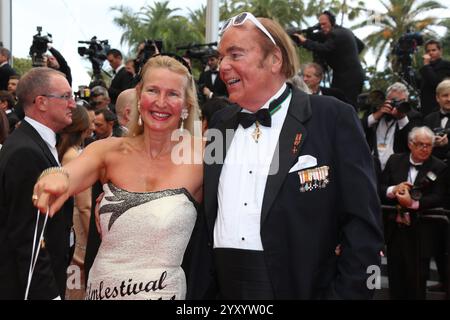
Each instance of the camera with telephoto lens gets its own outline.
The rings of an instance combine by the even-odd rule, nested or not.
[[[410,191],[410,195],[412,199],[418,201],[422,198],[423,194],[423,190],[429,186],[429,185],[437,180],[437,175],[433,172],[431,171],[430,170],[422,180],[420,180],[418,184],[413,186]]]
[[[43,67],[47,65],[45,61],[44,56],[48,49],[48,43],[52,43],[52,35],[48,33],[46,36],[41,35],[42,27],[38,25],[37,29],[38,33],[33,36],[33,41],[29,53],[32,58],[32,67]]]
[[[97,40],[97,36],[93,36],[90,41],[78,41],[78,43],[85,44],[89,47],[78,47],[78,52],[80,56],[84,57],[88,57],[92,65],[94,78],[101,78],[101,68],[104,62],[107,58],[107,53],[111,48],[108,40]]]
[[[411,109],[411,105],[408,101],[400,100],[395,100],[395,99],[389,101],[390,105],[399,112],[404,114],[408,113]]]
[[[433,131],[436,136],[441,136],[441,137],[447,134],[447,136],[450,132],[450,128],[446,128],[438,127],[436,128],[434,128]]]
[[[144,41],[144,45],[143,47],[138,53],[137,57],[135,61],[135,71],[138,75],[147,61],[153,56],[158,53],[161,53],[163,48],[163,41],[161,40],[154,40],[148,39]]]
[[[294,34],[300,34],[304,35],[307,39],[315,41],[319,41],[323,35],[324,34],[319,31],[321,31],[321,27],[319,23],[317,24],[312,26],[305,29],[295,28],[296,27],[286,29],[286,32],[290,37],[297,45],[301,45],[300,41],[299,40]]]
[[[368,111],[372,112],[377,109],[384,104],[386,98],[384,92],[380,90],[374,90],[372,91],[367,93],[363,93],[357,96],[357,107],[359,111]]]

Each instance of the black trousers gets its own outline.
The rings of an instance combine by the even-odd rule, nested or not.
[[[220,248],[214,250],[214,258],[219,288],[219,298],[230,300],[270,300],[274,299],[274,293],[264,258],[264,253],[259,251],[255,251],[235,249],[226,249]]]

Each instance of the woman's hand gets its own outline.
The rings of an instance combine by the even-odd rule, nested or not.
[[[68,198],[69,180],[67,173],[62,170],[59,171],[56,171],[40,177],[34,187],[32,200],[34,206],[38,208],[42,213],[47,213],[47,209],[51,218],[63,205]]]

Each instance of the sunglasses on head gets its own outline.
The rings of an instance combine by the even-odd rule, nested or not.
[[[273,44],[276,45],[276,43],[274,39],[267,29],[261,23],[254,15],[248,12],[243,12],[238,15],[227,20],[222,27],[220,32],[220,36],[222,36],[226,29],[230,27],[231,26],[239,26],[243,25],[248,19],[251,22],[270,39]]]

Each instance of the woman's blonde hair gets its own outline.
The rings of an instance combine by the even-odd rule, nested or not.
[[[141,79],[139,83],[136,87],[138,102],[132,109],[130,117],[130,122],[128,126],[129,130],[129,136],[137,136],[142,134],[144,130],[144,126],[139,126],[138,122],[139,114],[138,107],[142,91],[144,78],[147,72],[151,72],[152,69],[160,68],[169,70],[185,77],[187,81],[186,80],[185,96],[186,106],[189,112],[189,116],[184,122],[184,128],[189,131],[192,135],[201,133],[201,129],[197,130],[194,130],[194,124],[200,125],[199,109],[194,78],[189,71],[183,64],[172,57],[163,55],[159,55],[148,60],[143,69],[141,75]]]

